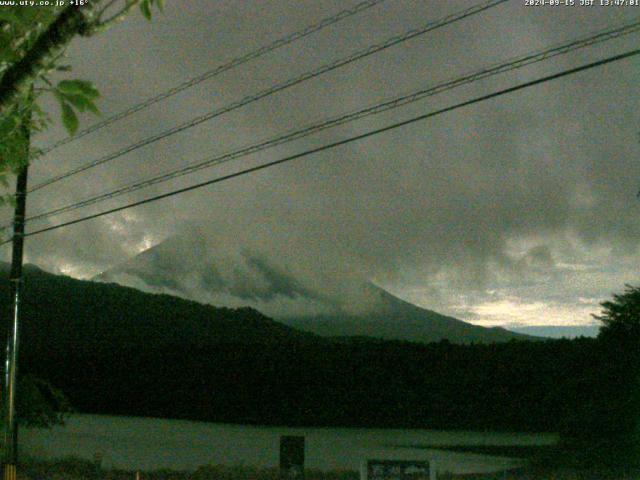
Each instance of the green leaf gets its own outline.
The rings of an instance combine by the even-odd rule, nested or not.
[[[16,130],[19,124],[19,116],[15,112],[11,112],[5,116],[0,118],[0,140],[3,140],[7,137],[13,134]]]
[[[56,97],[61,104],[66,103],[73,105],[78,111],[82,112],[89,111],[97,115],[100,115],[100,113],[94,102],[89,98],[86,97],[81,94],[73,94],[62,92],[56,88],[53,92]]]
[[[78,119],[76,114],[71,107],[67,102],[61,101],[62,117],[63,123],[69,134],[73,135],[77,131],[79,123]]]
[[[78,110],[81,112],[88,110],[97,115],[99,115],[99,111],[93,102],[89,99],[80,95],[73,95],[67,94],[63,96],[65,101],[71,104]]]
[[[21,23],[21,22],[20,18],[16,15],[16,13],[9,8],[4,8],[6,9],[0,9],[0,21],[11,23]]]
[[[150,4],[150,0],[143,0],[140,4],[140,9],[143,15],[147,20],[151,20],[152,17]]]
[[[92,113],[95,115],[99,116],[101,115],[100,111],[94,103],[89,100],[87,100],[87,109]]]
[[[99,92],[91,82],[83,80],[62,80],[57,85],[57,89],[63,94],[80,95],[89,99],[94,99],[99,97]]]
[[[1,8],[0,11],[0,20],[6,21],[14,25],[19,28],[27,30],[28,29],[33,29],[38,27],[38,20],[40,13],[38,8],[25,8],[22,6],[14,5],[16,6]]]
[[[91,81],[76,80],[82,92],[86,98],[91,99],[95,99],[100,97],[100,93]]]

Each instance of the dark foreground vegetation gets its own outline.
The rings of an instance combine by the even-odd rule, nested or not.
[[[23,370],[48,380],[65,393],[73,406],[81,412],[190,419],[249,424],[424,428],[480,430],[547,431],[576,431],[593,428],[609,428],[612,416],[624,415],[628,389],[616,365],[604,365],[607,352],[596,340],[584,340],[545,343],[461,346],[446,344],[424,345],[389,342],[353,341],[347,344],[294,344],[226,343],[215,346],[182,348],[179,343],[148,351],[132,346],[106,347],[98,349],[31,351],[25,346]]]
[[[113,469],[104,469],[92,462],[73,458],[63,460],[44,462],[31,461],[23,462],[18,469],[18,480],[135,480],[138,472],[140,480],[281,480],[278,468],[258,468],[243,466],[228,466],[212,465],[202,466],[192,472],[161,470],[139,472]],[[438,480],[640,480],[640,473],[623,473],[609,469],[590,470],[552,466],[544,466],[540,464],[524,467],[517,470],[487,474],[463,474],[438,473]],[[360,472],[347,470],[328,471],[305,469],[305,480],[360,480]]]
[[[18,469],[20,478],[32,480],[46,480],[50,479],[71,480],[133,480],[137,477],[135,471],[112,469],[104,469],[92,462],[78,459],[72,458],[55,461],[44,462],[40,461],[28,461],[21,464]],[[278,468],[258,468],[243,466],[224,466],[211,465],[200,467],[192,472],[169,470],[161,470],[138,472],[141,480],[280,480],[280,473]],[[357,471],[323,471],[306,469],[305,474],[305,480],[356,480],[360,478]]]
[[[640,293],[633,289],[606,306],[600,338],[535,342],[514,341],[500,344],[455,345],[447,341],[426,344],[358,338],[332,341],[286,327],[250,309],[230,309],[210,307],[164,295],[150,295],[124,287],[80,281],[31,270],[25,302],[20,371],[24,378],[41,378],[63,392],[76,410],[86,413],[133,415],[251,424],[422,428],[441,429],[534,431],[560,432],[566,444],[577,445],[572,454],[581,465],[596,464],[630,465],[640,459],[637,447],[637,424],[639,408],[640,324]],[[46,388],[22,388],[22,393],[42,394],[48,402],[62,406],[62,400]],[[21,412],[24,417],[33,410],[23,395]]]

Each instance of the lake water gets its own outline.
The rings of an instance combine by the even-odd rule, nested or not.
[[[74,456],[90,459],[98,452],[103,453],[103,466],[129,469],[150,470],[164,468],[189,471],[206,464],[245,465],[264,467],[278,466],[279,460],[279,439],[281,435],[304,435],[306,440],[305,467],[325,470],[340,469],[358,470],[363,459],[397,459],[434,461],[439,471],[465,473],[497,471],[518,465],[518,460],[508,458],[410,447],[421,445],[541,445],[554,443],[558,437],[552,434],[533,434],[384,429],[260,427],[148,418],[89,415],[73,415],[64,426],[46,430],[25,428],[20,431],[21,452],[41,459]]]

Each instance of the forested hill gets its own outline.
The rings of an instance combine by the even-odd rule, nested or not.
[[[207,347],[229,342],[260,343],[304,342],[317,339],[313,334],[298,331],[275,321],[250,308],[219,308],[167,295],[144,293],[134,289],[113,284],[96,283],[48,273],[28,264],[25,269],[24,319],[21,334],[26,348],[46,349],[51,348],[68,351],[97,350],[130,347],[148,351],[171,348]],[[6,305],[9,301],[8,282],[0,282],[0,293]]]

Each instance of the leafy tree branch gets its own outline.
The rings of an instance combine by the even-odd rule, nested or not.
[[[19,133],[26,118],[30,118],[27,128],[32,133],[44,130],[50,124],[51,118],[37,103],[41,94],[53,94],[59,103],[62,123],[70,134],[74,134],[79,126],[78,113],[99,113],[96,102],[100,94],[90,81],[76,79],[59,81],[55,84],[49,77],[50,73],[70,71],[72,67],[61,64],[65,49],[75,36],[89,36],[103,31],[114,23],[121,20],[137,5],[145,18],[150,19],[152,5],[162,10],[163,0],[110,0],[105,2],[94,0],[85,6],[47,7],[38,8],[0,7],[0,183],[5,184],[8,175],[15,172],[28,160],[40,154],[32,149],[27,157],[17,154],[24,151]],[[0,195],[0,203],[12,200],[10,195]],[[29,109],[33,115],[27,116],[22,114]],[[26,96],[29,91],[33,92],[33,97]]]
[[[83,7],[70,6],[65,8],[51,24],[38,38],[34,44],[18,62],[8,68],[0,80],[0,113],[3,114],[18,94],[26,86],[33,82],[34,77],[45,69],[46,61],[51,55],[67,45],[75,35],[87,35],[90,31],[90,24],[83,11]]]

